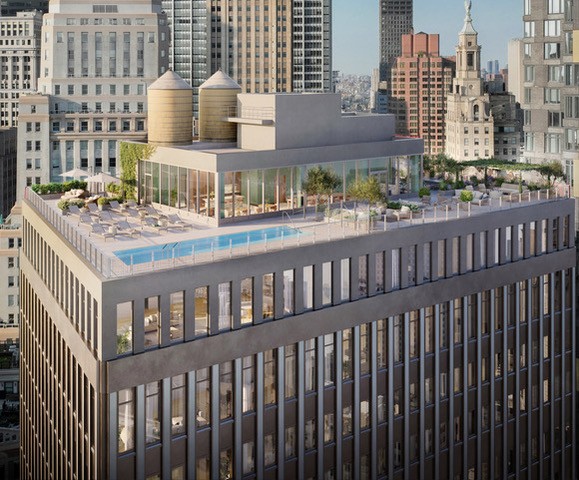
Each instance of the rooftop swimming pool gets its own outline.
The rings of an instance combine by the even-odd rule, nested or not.
[[[184,241],[117,251],[113,254],[127,265],[133,265],[174,258],[189,256],[196,254],[244,246],[250,244],[268,242],[297,236],[303,232],[287,226],[279,226],[268,228],[248,231],[203,238],[187,240]]]

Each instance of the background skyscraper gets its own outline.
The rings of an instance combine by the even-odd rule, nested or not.
[[[528,0],[524,2],[523,77],[522,107],[524,111],[524,144],[523,159],[529,163],[541,163],[547,161],[555,161],[562,162],[569,180],[573,178],[579,150],[579,70],[577,48],[573,52],[573,33],[579,29],[579,6],[578,2],[558,1]],[[579,182],[575,182],[576,189]]]
[[[162,0],[163,9],[167,13],[172,35],[170,56],[171,68],[194,88],[194,112],[197,117],[197,88],[220,68],[238,82],[244,92],[257,93],[292,91],[327,92],[331,90],[331,0],[311,0],[299,2],[288,0],[274,0],[267,2],[260,0],[193,0],[186,2]]]
[[[413,0],[380,0],[380,23],[379,27],[380,41],[380,79],[384,81],[389,81],[389,74],[390,70],[389,65],[395,58],[400,56],[402,52],[402,35],[411,33],[413,26]]]

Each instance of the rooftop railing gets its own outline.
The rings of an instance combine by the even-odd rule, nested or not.
[[[28,188],[25,193],[25,199],[105,278],[123,277],[182,266],[206,264],[243,256],[247,256],[323,243],[431,223],[443,222],[522,207],[530,204],[556,201],[563,197],[546,190],[510,194],[477,202],[454,202],[442,204],[426,205],[419,210],[402,213],[389,209],[384,212],[373,214],[368,206],[351,207],[350,203],[331,204],[329,211],[331,215],[305,213],[302,209],[282,211],[278,223],[295,229],[296,233],[289,236],[282,234],[270,239],[266,237],[261,241],[248,241],[242,245],[234,245],[232,241],[224,247],[215,240],[209,250],[197,251],[189,245],[185,245],[168,235],[165,243],[171,246],[169,250],[163,248],[162,259],[158,252],[151,252],[150,260],[142,260],[143,254],[133,257],[127,264],[108,250],[103,249],[103,240],[89,237],[88,231],[81,230],[71,216],[63,215],[54,202],[49,203]],[[208,230],[217,238],[219,229]],[[418,206],[420,202],[408,202]]]

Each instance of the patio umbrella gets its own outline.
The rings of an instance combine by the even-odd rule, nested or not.
[[[104,172],[91,176],[84,180],[89,184],[89,191],[97,190],[96,188],[92,188],[93,185],[99,185],[98,191],[104,191],[106,186],[111,183],[119,185],[121,184],[121,180],[114,176]]]
[[[73,168],[75,169],[70,170],[59,175],[60,177],[65,178],[72,178],[76,180],[80,179],[82,177],[89,177],[90,173],[84,170],[77,168]]]

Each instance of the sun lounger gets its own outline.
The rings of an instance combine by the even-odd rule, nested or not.
[[[141,231],[131,226],[128,221],[122,220],[124,221],[120,221],[116,224],[118,228],[118,234],[128,235],[133,236],[137,236],[141,235]]]
[[[115,233],[108,230],[102,225],[101,224],[93,223],[91,226],[91,231],[88,235],[96,235],[101,237],[105,239],[105,243],[107,238],[112,238],[114,239],[116,234]]]
[[[71,214],[78,215],[80,216],[82,213],[80,209],[77,205],[69,205],[68,208],[68,210]]]
[[[167,222],[166,221],[164,222],[154,218],[150,217],[144,217],[143,222],[144,226],[147,227],[151,228],[157,231],[161,231],[163,230],[167,231],[169,227]]]

